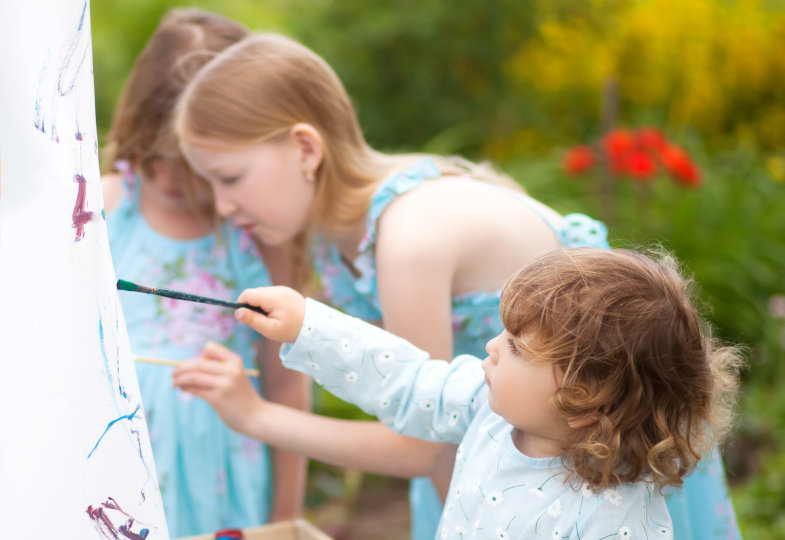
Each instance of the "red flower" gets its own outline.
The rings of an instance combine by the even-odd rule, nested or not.
[[[635,150],[627,155],[625,163],[625,171],[631,176],[638,179],[643,180],[651,178],[657,171],[657,166],[655,161],[649,153],[639,150]]]
[[[670,145],[666,145],[662,152],[661,157],[663,164],[666,169],[672,176],[686,185],[697,186],[701,184],[701,177],[700,172],[684,150],[678,146]]]
[[[623,129],[615,129],[607,133],[603,138],[603,146],[611,161],[623,158],[634,148],[634,139],[632,134],[629,130]]]
[[[663,151],[667,145],[667,141],[662,133],[659,129],[652,127],[643,127],[638,129],[635,136],[636,145],[640,148],[653,151],[659,153]]]
[[[590,169],[594,163],[594,155],[591,148],[587,146],[576,146],[568,151],[564,158],[563,163],[564,168],[570,175],[578,175]]]

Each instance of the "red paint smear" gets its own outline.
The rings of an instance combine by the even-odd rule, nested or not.
[[[106,502],[95,508],[91,505],[86,509],[87,514],[94,522],[99,532],[103,534],[106,538],[120,539],[121,535],[131,540],[146,540],[149,533],[148,529],[144,528],[138,533],[131,531],[134,521],[133,517],[122,509],[113,498],[109,497]],[[118,511],[129,519],[117,529],[104,511],[104,508]]]
[[[78,183],[78,193],[72,216],[73,225],[76,230],[75,242],[81,240],[84,236],[84,225],[90,222],[93,218],[93,212],[85,212],[86,200],[86,180],[82,175],[78,174],[74,176],[74,181]]]

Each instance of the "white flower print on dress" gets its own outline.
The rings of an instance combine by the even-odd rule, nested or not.
[[[556,526],[553,530],[550,536],[554,539],[561,539],[562,537],[562,532],[560,527]]]
[[[626,540],[630,540],[632,537],[632,532],[630,528],[626,526],[624,526],[619,529],[617,533],[619,537]]]
[[[622,500],[621,494],[615,489],[606,489],[603,493],[604,498],[613,505],[617,506],[621,504]]]
[[[314,329],[314,325],[310,322],[305,322],[301,330],[302,335],[306,336],[310,335],[313,331]]]
[[[379,403],[379,407],[382,409],[384,409],[388,407],[390,403],[389,400],[390,399],[384,398]]]
[[[454,411],[450,413],[449,412],[447,424],[451,427],[455,426],[460,418],[460,414],[458,411]]]
[[[305,364],[309,369],[311,371],[317,371],[321,369],[321,366],[315,362],[311,361],[306,361]]]
[[[433,409],[434,405],[433,401],[429,400],[423,400],[418,403],[418,407],[422,410],[425,411],[429,411]]]
[[[345,374],[345,377],[346,381],[351,382],[356,382],[358,379],[358,375],[355,371],[350,371]]]
[[[388,363],[394,360],[395,356],[393,352],[391,351],[383,351],[377,355],[376,360],[380,363]]]
[[[561,514],[562,510],[561,500],[556,500],[548,507],[547,512],[551,517],[557,517]]]
[[[588,483],[584,483],[581,487],[581,496],[584,497],[591,497],[595,495],[595,494],[591,489],[590,485]]]
[[[499,491],[493,491],[488,494],[486,498],[487,503],[493,507],[496,507],[503,502],[504,498],[503,493]]]
[[[539,488],[531,488],[530,487],[529,492],[536,496],[538,498],[543,498],[545,497],[544,493],[541,488],[537,487]]]
[[[342,338],[340,342],[340,346],[343,351],[348,353],[351,349],[351,344],[349,340],[345,338]]]
[[[456,533],[458,536],[458,538],[462,538],[467,535],[468,535],[468,531],[469,530],[464,527],[460,526],[456,526],[455,529]]]

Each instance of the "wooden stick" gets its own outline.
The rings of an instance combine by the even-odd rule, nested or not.
[[[165,359],[152,358],[144,357],[135,357],[135,361],[145,363],[157,365],[170,366],[177,367],[180,363],[180,361]],[[257,369],[245,369],[246,375],[256,377],[260,377],[260,371]]]

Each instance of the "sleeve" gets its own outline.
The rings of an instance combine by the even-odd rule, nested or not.
[[[467,355],[458,356],[452,363],[440,360],[430,360],[427,353],[404,340],[368,323],[342,313],[308,298],[304,323],[295,344],[284,344],[280,354],[286,367],[307,373],[319,384],[335,395],[358,406],[368,413],[377,417],[397,432],[432,441],[460,442],[469,425],[488,395],[480,359]]]

